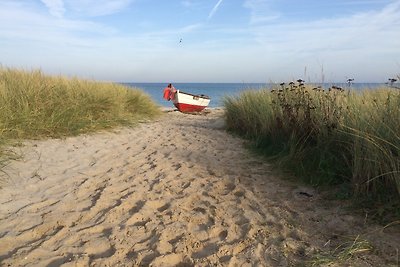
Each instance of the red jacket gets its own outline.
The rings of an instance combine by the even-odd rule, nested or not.
[[[174,99],[176,91],[177,90],[173,87],[166,87],[165,89],[164,87],[163,98],[169,101],[173,99]]]

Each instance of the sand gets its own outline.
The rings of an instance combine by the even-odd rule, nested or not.
[[[365,218],[354,215],[342,206],[343,202],[324,200],[323,195],[315,190],[283,179],[261,158],[252,154],[244,147],[245,141],[224,131],[223,110],[216,109],[197,115],[170,111],[157,121],[142,123],[138,126],[60,140],[26,141],[24,146],[13,148],[22,158],[10,162],[5,168],[1,178],[5,183],[0,191],[0,266],[278,266],[311,265],[319,254],[323,259],[338,246],[366,240],[373,249],[365,249],[354,254],[347,262],[354,266],[381,266],[398,264],[400,235],[396,228],[365,224]]]

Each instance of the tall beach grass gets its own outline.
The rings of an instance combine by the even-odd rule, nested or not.
[[[239,97],[226,97],[224,101],[227,125],[229,129],[253,140],[256,147],[282,167],[292,171],[295,175],[314,185],[346,185],[354,199],[367,203],[377,215],[383,215],[383,211],[400,219],[400,90],[383,88],[375,90],[352,91],[334,87],[324,90],[319,87],[307,86],[301,83],[282,84],[276,88],[243,92]]]
[[[160,113],[158,106],[144,92],[113,83],[105,83],[76,79],[70,79],[63,77],[50,77],[37,70],[33,71],[27,71],[5,68],[0,68],[0,148],[12,140],[25,138],[34,139],[49,137],[64,137],[124,125],[131,125],[140,120],[152,118]]]

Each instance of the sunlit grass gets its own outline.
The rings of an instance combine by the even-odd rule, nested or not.
[[[4,68],[0,68],[0,148],[12,140],[25,139],[38,139],[48,137],[63,137],[126,125],[132,125],[140,120],[149,119],[160,114],[159,108],[148,95],[138,89],[129,88],[118,84],[97,82],[77,79],[70,79],[63,77],[52,77],[46,76],[40,71],[24,71]]]
[[[258,150],[267,155],[279,165],[291,170],[297,175],[313,185],[330,185],[347,184],[351,187],[354,197],[367,200],[377,206],[398,207],[400,198],[400,90],[383,88],[374,90],[352,91],[334,87],[327,90],[316,87],[293,84],[283,84],[277,88],[243,92],[239,97],[227,97],[224,101],[227,125],[229,129],[253,140]],[[399,210],[390,214],[400,216]]]

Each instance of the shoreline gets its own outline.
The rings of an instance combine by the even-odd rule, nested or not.
[[[0,262],[5,265],[41,265],[90,266],[95,265],[174,266],[178,264],[220,266],[249,264],[255,266],[277,266],[303,264],[318,255],[327,255],[350,239],[366,240],[374,249],[361,251],[345,263],[358,266],[378,266],[395,264],[400,242],[400,233],[392,229],[364,223],[364,218],[348,213],[340,201],[327,202],[318,191],[286,181],[273,172],[268,163],[244,149],[246,141],[226,133],[224,129],[223,110],[208,108],[202,116],[177,112],[167,112],[154,122],[142,123],[134,128],[121,128],[110,131],[68,138],[25,142],[24,146],[14,149],[23,156],[20,160],[10,162],[5,168],[8,184],[0,190]]]

